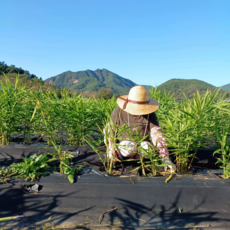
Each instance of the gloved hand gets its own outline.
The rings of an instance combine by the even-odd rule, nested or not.
[[[163,158],[162,159],[164,164],[168,164],[168,166],[164,166],[164,170],[167,171],[169,171],[171,173],[176,172],[176,165],[170,161],[169,157],[167,156]]]

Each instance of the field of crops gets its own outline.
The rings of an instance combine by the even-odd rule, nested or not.
[[[67,92],[63,92],[60,98],[51,91],[35,91],[31,88],[19,87],[17,85],[18,80],[14,85],[6,78],[6,83],[1,82],[0,97],[0,145],[6,145],[10,144],[11,136],[19,133],[23,134],[24,143],[31,143],[31,134],[34,133],[45,135],[48,144],[56,146],[65,144],[74,145],[83,145],[88,142],[95,150],[99,154],[103,154],[97,150],[97,146],[102,143],[102,138],[95,142],[90,141],[91,134],[101,133],[104,126],[110,122],[109,116],[117,105],[115,97],[109,100],[88,98],[77,95],[70,96]],[[224,175],[226,179],[230,176],[230,162],[229,143],[228,136],[230,128],[230,105],[224,96],[220,96],[219,91],[211,92],[207,91],[203,96],[198,93],[193,95],[193,99],[186,99],[180,102],[175,102],[174,97],[164,92],[159,92],[156,87],[155,89],[150,90],[150,96],[158,101],[160,105],[160,109],[156,112],[167,142],[168,148],[172,150],[170,153],[175,155],[177,168],[178,171],[186,171],[190,166],[199,148],[213,146],[222,156],[219,161],[224,169]],[[161,166],[157,154],[150,154],[142,149],[140,150],[150,162],[144,164],[140,158],[140,166],[142,169],[146,167],[155,175],[157,168]],[[103,160],[105,165],[111,173],[112,162],[107,159]],[[62,141],[67,134],[67,141]],[[114,142],[120,137],[114,137]],[[158,152],[154,148],[152,152]],[[115,130],[117,127],[111,127]]]

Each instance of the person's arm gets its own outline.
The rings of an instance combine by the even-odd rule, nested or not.
[[[165,164],[170,164],[164,168],[166,170],[168,166],[171,173],[176,171],[176,167],[175,164],[172,163],[169,158],[169,152],[167,148],[166,139],[164,138],[160,128],[159,125],[157,117],[155,113],[152,113],[150,117],[150,134],[153,145],[157,147],[158,149],[159,154]]]
[[[162,134],[161,129],[159,126],[158,119],[155,113],[151,113],[149,116],[150,128],[150,134],[153,145],[157,147],[159,152],[159,154],[162,158],[166,157],[169,153],[167,148],[167,144],[164,142],[166,141]]]
[[[165,143],[166,139],[163,136],[160,130],[162,129],[158,126],[153,126],[151,130],[151,134],[150,134],[153,145],[157,147],[159,152],[159,155],[163,158],[167,156],[168,156],[169,152],[167,148],[167,144]]]

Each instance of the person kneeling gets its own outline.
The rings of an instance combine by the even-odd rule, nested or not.
[[[124,125],[127,125],[129,129],[129,132],[125,131],[122,133],[117,144],[118,144],[117,151],[114,151],[112,137],[108,137],[108,143],[104,142],[107,144],[107,153],[109,158],[115,157],[122,161],[129,159],[139,159],[140,157],[137,144],[133,139],[140,131],[142,138],[146,137],[145,140],[140,143],[141,147],[146,150],[153,149],[153,145],[158,149],[159,155],[162,159],[164,164],[168,164],[165,170],[168,168],[170,172],[176,171],[176,167],[169,159],[169,154],[166,143],[159,126],[157,117],[155,112],[159,107],[159,103],[155,99],[149,98],[148,94],[146,90],[143,86],[134,86],[130,91],[128,95],[124,95],[117,98],[117,102],[118,106],[113,111],[111,115],[112,120],[115,126],[118,128],[124,127]],[[149,133],[151,138],[147,138]],[[104,133],[106,132],[104,128]]]

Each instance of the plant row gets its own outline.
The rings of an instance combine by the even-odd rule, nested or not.
[[[0,82],[1,86],[0,93],[0,145],[6,145],[10,143],[11,134],[22,133],[24,138],[24,142],[31,143],[31,133],[39,133],[46,136],[48,144],[57,148],[57,144],[63,144],[64,135],[68,133],[68,143],[71,145],[84,145],[87,141],[90,145],[95,147],[95,143],[92,143],[90,137],[94,134],[98,133],[103,134],[102,129],[109,123],[111,127],[107,129],[109,133],[105,134],[105,140],[113,134],[114,150],[117,150],[119,135],[124,131],[129,132],[129,127],[125,126],[119,129],[112,124],[110,115],[115,107],[117,106],[115,97],[108,100],[102,99],[86,98],[80,95],[69,95],[68,92],[62,91],[61,99],[52,91],[43,92],[42,90],[35,91],[31,88],[19,87],[17,78],[14,85],[6,78],[6,83]],[[227,102],[225,95],[220,94],[219,90],[212,92],[208,91],[202,95],[198,92],[193,95],[193,99],[186,98],[180,102],[176,102],[174,97],[164,92],[160,92],[156,87],[149,92],[151,97],[159,101],[160,107],[156,112],[158,119],[171,154],[175,155],[176,161],[177,171],[182,172],[189,169],[196,155],[197,150],[204,147],[211,146],[215,147],[222,156],[218,161],[224,169],[224,175],[227,179],[230,175],[230,167],[229,142],[228,138],[230,121],[230,103]],[[160,160],[156,149],[151,149],[149,152],[139,148],[140,156],[139,163],[142,170],[148,169],[154,176],[163,164]],[[100,156],[108,172],[111,173],[113,162],[118,159],[107,159],[105,154],[100,152],[95,148]],[[134,138],[136,142],[144,141],[142,136],[138,135]],[[102,158],[100,154],[104,154]]]

